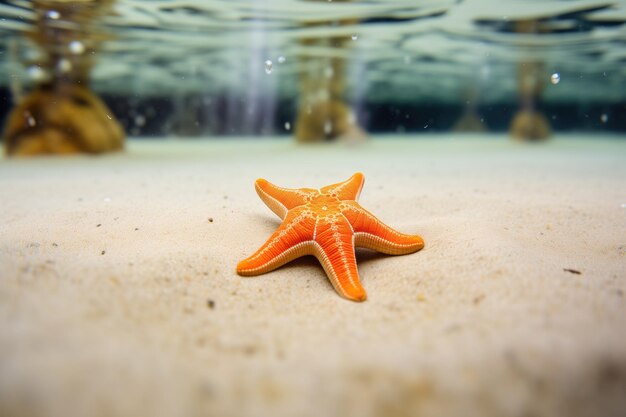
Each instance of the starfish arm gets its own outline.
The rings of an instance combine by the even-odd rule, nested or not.
[[[255,183],[255,188],[259,196],[270,209],[282,219],[284,219],[288,211],[294,208],[302,205],[309,201],[312,196],[318,193],[316,190],[303,188],[301,189],[290,189],[277,186],[264,179],[257,179]]]
[[[420,236],[403,234],[386,225],[372,214],[363,208],[355,202],[345,202],[344,205],[343,213],[350,223],[355,233],[355,245],[387,254],[395,255],[399,255],[411,253],[418,251],[424,247],[424,241]]]
[[[360,282],[356,263],[353,233],[350,225],[346,219],[342,217],[334,220],[319,219],[316,225],[316,231],[314,249],[314,254],[322,265],[334,288],[341,296],[354,301],[365,301],[366,293]]]
[[[299,257],[312,254],[312,241],[315,224],[315,220],[307,210],[302,210],[294,209],[288,213],[282,224],[258,250],[254,254],[242,261],[237,266],[237,273],[244,276],[248,276],[259,275],[273,270]]]
[[[362,188],[364,183],[364,175],[358,171],[352,177],[345,181],[340,183],[334,184],[321,188],[320,190],[323,195],[327,193],[341,200],[358,200]]]

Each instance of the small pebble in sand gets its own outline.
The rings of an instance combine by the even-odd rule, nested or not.
[[[563,268],[563,271],[571,273],[576,275],[580,275],[581,273],[580,271],[573,269],[567,268]]]
[[[420,302],[425,302],[426,300],[425,294],[421,293],[417,295],[417,301]]]
[[[208,299],[207,302],[207,307],[212,310],[213,309],[215,308],[215,304],[214,300]]]
[[[136,227],[136,228],[133,229],[136,231],[138,231],[140,229]]]
[[[101,224],[97,224],[96,227],[101,227]]]
[[[211,216],[209,219],[208,217],[208,222],[212,223],[214,220]]]
[[[105,255],[106,251],[104,250],[102,250],[101,253],[101,255]]]
[[[58,244],[54,242],[52,244],[53,247],[58,247]]]

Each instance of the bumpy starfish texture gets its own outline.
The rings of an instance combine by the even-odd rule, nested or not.
[[[279,187],[263,179],[258,179],[255,184],[256,191],[265,204],[283,220],[282,224],[254,254],[237,264],[237,273],[244,276],[259,275],[275,269],[301,256],[313,255],[319,260],[336,291],[345,298],[356,301],[365,301],[366,293],[360,282],[355,257],[355,247],[362,247],[393,255],[401,255],[415,252],[423,248],[424,242],[420,236],[402,234],[387,226],[357,203],[364,181],[364,174],[356,173],[347,181],[327,186],[318,190],[309,188],[293,189]]]

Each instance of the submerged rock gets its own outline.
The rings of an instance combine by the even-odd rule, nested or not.
[[[520,140],[531,140],[536,141],[548,139],[552,135],[552,130],[546,116],[540,112],[532,110],[522,110],[517,113],[512,122],[510,128],[510,135],[514,138]]]
[[[43,85],[37,88],[24,98],[22,102],[14,108],[8,117],[3,135],[7,155],[71,154],[76,153],[98,153],[122,149],[125,135],[121,126],[101,99],[84,86],[70,84],[58,86]]]

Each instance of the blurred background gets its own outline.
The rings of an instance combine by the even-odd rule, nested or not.
[[[0,417],[73,417],[306,416],[624,417],[626,408],[626,186],[626,0],[10,0],[0,2],[0,318]],[[234,269],[279,227],[279,221],[254,193],[254,180],[261,176],[283,187],[318,187],[344,180],[358,170],[367,176],[361,204],[396,230],[422,236],[427,246],[417,254],[398,257],[358,252],[358,266],[369,301],[357,304],[338,297],[318,261],[304,258],[255,279],[238,277]],[[22,156],[109,152],[106,157],[18,158]],[[366,145],[341,146],[341,141]]]
[[[459,131],[488,133],[509,131],[514,138],[547,139],[553,132],[626,133],[626,27],[626,1],[463,0],[387,0],[355,1],[251,0],[153,1],[131,0],[33,1],[13,0],[0,3],[0,123],[4,128],[5,147],[9,153],[40,153],[31,146],[20,147],[24,139],[81,142],[103,114],[131,137],[159,137],[286,136],[305,142],[349,138],[363,139],[369,135]],[[105,146],[78,144],[74,150],[92,152],[120,148],[123,134],[103,120],[100,127],[118,138]],[[69,95],[74,102],[53,114],[44,108]],[[74,90],[76,84],[91,92]],[[56,152],[49,146],[40,152]],[[90,118],[90,127],[80,125]]]

